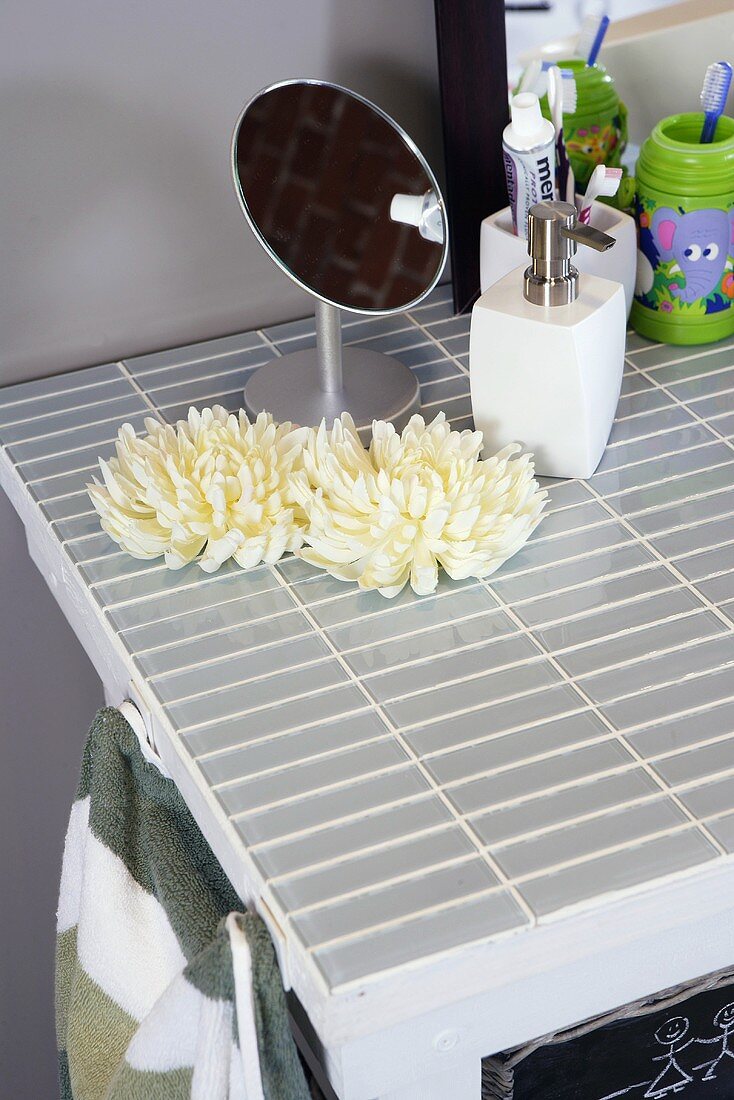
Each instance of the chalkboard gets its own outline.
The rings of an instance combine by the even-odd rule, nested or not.
[[[603,1026],[578,1038],[539,1049],[516,1066],[514,1100],[661,1100],[674,1097],[679,1100],[732,1100],[734,1096],[734,984],[692,996],[671,1008]]]

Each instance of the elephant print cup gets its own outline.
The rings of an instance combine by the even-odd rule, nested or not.
[[[690,304],[710,297],[720,290],[722,278],[733,265],[729,259],[734,241],[734,205],[727,214],[724,210],[710,208],[682,214],[671,208],[664,207],[656,209],[652,219],[651,232],[663,263],[668,265],[668,276],[672,277],[680,273],[683,277],[683,284],[672,280],[668,285],[671,295],[681,302]]]
[[[632,326],[643,336],[666,343],[689,345],[708,343],[734,335],[734,120],[725,116],[720,118],[713,143],[705,145],[698,144],[704,115],[695,113],[672,116],[659,123],[642,147],[637,167],[635,207],[638,227],[638,259],[635,295],[631,316]]]

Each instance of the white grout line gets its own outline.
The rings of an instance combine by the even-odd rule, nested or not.
[[[377,705],[372,697],[306,607],[302,604],[302,613],[308,617],[313,629],[332,652],[352,683],[363,695],[367,703],[373,706],[386,727],[393,735],[397,744],[402,748],[408,762],[412,763],[429,787],[441,801],[452,817],[458,819],[457,811],[440,786],[398,729],[394,725],[382,708]],[[520,895],[509,883],[503,871],[489,855],[485,853],[485,862],[498,880],[505,885],[519,907],[529,921],[534,923],[534,915]],[[468,822],[461,820],[459,822],[473,848],[481,851],[481,841]],[[275,569],[278,578],[288,587],[287,583]]]

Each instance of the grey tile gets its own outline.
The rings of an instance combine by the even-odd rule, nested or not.
[[[54,500],[46,502],[40,502],[40,510],[48,520],[52,522],[69,519],[94,511],[88,493],[84,491]],[[99,520],[94,512],[98,527]]]
[[[494,846],[532,832],[560,825],[571,820],[659,794],[659,786],[642,767],[601,778],[578,783],[555,793],[540,796],[472,817],[470,821],[472,827],[487,845]]]
[[[189,410],[192,405],[198,408],[209,407],[219,405],[223,407],[229,412],[238,412],[242,406],[243,398],[243,389],[240,385],[237,389],[210,393],[206,399],[192,402],[187,400],[177,404],[162,404],[158,406],[166,422],[173,425],[187,418]]]
[[[593,499],[590,491],[586,485],[582,482],[574,480],[552,484],[548,489],[548,499],[545,511],[549,512],[583,503]]]
[[[70,388],[47,395],[40,394],[32,400],[9,404],[4,404],[0,400],[0,430],[12,424],[35,422],[66,410],[87,409],[87,415],[91,415],[92,407],[103,407],[113,399],[129,396],[135,392],[129,380],[125,378],[118,372],[118,376],[94,385],[88,385],[81,388]]]
[[[637,752],[647,760],[670,753],[695,747],[703,742],[734,734],[734,702],[728,702],[696,714],[660,722],[628,735],[627,739]]]
[[[293,600],[284,589],[276,589],[270,592],[250,597],[232,598],[229,602],[204,608],[197,607],[187,613],[184,608],[172,618],[122,629],[122,637],[130,652],[140,655],[147,650],[187,642],[193,638],[197,639],[198,652],[203,654],[210,643],[202,641],[202,635],[239,629],[258,622],[258,632],[263,628],[258,621],[267,617],[294,610]],[[294,622],[294,616],[288,616],[289,630]],[[264,640],[268,639],[268,634],[262,634]]]
[[[714,373],[708,372],[691,379],[671,384],[667,387],[681,402],[689,404],[697,399],[725,392],[734,388],[734,368],[727,370],[719,370]],[[734,347],[726,353],[730,365],[734,360]]]
[[[313,829],[336,823],[342,819],[380,809],[426,793],[430,789],[417,767],[407,766],[403,769],[343,786],[332,792],[306,796],[294,803],[238,818],[235,826],[248,844],[278,840],[307,829]]]
[[[433,660],[376,675],[365,680],[371,695],[381,703],[413,692],[432,691],[451,681],[473,676],[538,656],[540,652],[530,639],[522,635],[516,634],[509,638],[498,637],[489,644],[456,654],[446,653],[438,660]],[[515,630],[514,625],[502,612],[486,617],[491,621],[499,617],[498,632],[508,633]],[[471,682],[465,681],[463,685],[467,690],[467,697],[471,696],[472,691]],[[418,696],[417,701],[419,709],[424,700]]]
[[[629,543],[618,548],[591,555],[581,559],[555,565],[551,571],[540,570],[505,579],[493,580],[491,590],[499,595],[501,599],[513,604],[526,600],[549,595],[554,592],[594,582],[599,583],[618,574],[628,572],[652,563],[656,560],[645,547],[635,543]]]
[[[213,614],[229,622],[216,633],[199,636],[196,632],[163,648],[145,652],[135,658],[138,665],[149,677],[166,676],[180,670],[182,678],[189,676],[193,667],[204,667],[204,662],[232,658],[246,660],[248,668],[266,662],[268,646],[277,647],[284,641],[292,640],[311,633],[312,627],[300,611],[282,613],[273,618],[247,623],[237,622],[243,610],[238,601],[213,610]],[[140,640],[149,628],[143,628],[138,632],[130,633]],[[159,686],[159,692],[164,695],[167,688]],[[196,613],[183,619],[196,619]]]
[[[205,609],[227,601],[245,597],[257,598],[277,588],[272,573],[265,567],[247,573],[235,567],[221,570],[205,578],[199,576],[199,567],[193,563],[178,574],[167,572],[162,575],[118,581],[96,589],[107,606],[113,606],[111,617],[118,631],[129,631],[134,628],[162,621],[170,617]],[[264,596],[257,605],[257,613],[265,614],[271,607]],[[112,604],[112,598],[116,596],[120,597]],[[136,599],[136,591],[141,598]]]
[[[288,804],[317,793],[329,794],[329,788],[404,766],[410,759],[400,745],[391,737],[379,741],[333,754],[312,762],[301,762],[297,768],[283,768],[263,776],[250,778],[219,788],[218,796],[229,814],[250,813],[266,806],[279,803]]]
[[[52,437],[63,436],[63,441],[70,440],[69,447],[78,445],[77,433],[90,426],[105,422],[116,421],[118,426],[124,421],[137,414],[150,414],[149,408],[141,397],[135,393],[130,393],[123,396],[112,398],[103,404],[80,408],[75,408],[9,425],[0,429],[0,440],[6,446],[40,439],[50,443]],[[55,445],[59,446],[58,437]],[[13,451],[14,457],[19,452]]]
[[[483,773],[489,774],[512,767],[530,759],[574,747],[584,742],[596,740],[609,736],[609,730],[593,712],[585,711],[484,741],[479,744],[429,758],[427,766],[440,784],[467,780]]]
[[[427,691],[386,705],[385,712],[400,726],[414,725],[473,707],[485,706],[513,696],[534,692],[558,682],[561,678],[550,662],[540,659],[518,665],[456,684]]]
[[[421,755],[444,751],[515,729],[525,728],[537,723],[584,709],[587,705],[572,687],[564,684],[550,689],[473,711],[445,720],[441,720],[406,734],[406,738]]]
[[[554,866],[601,852],[609,848],[632,844],[679,826],[690,819],[671,799],[662,798],[639,805],[615,810],[594,819],[565,827],[536,838],[525,840],[498,851],[495,858],[507,875],[512,878],[539,873]]]
[[[557,656],[558,663],[573,677],[583,677],[595,671],[643,658],[647,659],[664,650],[723,633],[725,628],[719,619],[709,611],[700,611],[658,624],[654,623],[643,628],[619,634],[615,637],[593,643]]]
[[[713,421],[711,426],[717,433],[730,440],[734,435],[734,412],[718,418]]]
[[[689,498],[711,493],[719,489],[734,487],[734,455],[733,460],[724,466],[672,479],[656,486],[631,491],[609,498],[609,502],[621,515],[629,515],[662,507],[684,501]]]
[[[684,576],[693,581],[699,581],[716,575],[734,570],[734,541],[727,545],[675,559],[675,566]]]
[[[524,764],[492,776],[486,776],[449,789],[452,801],[462,813],[475,813],[511,803],[519,799],[551,792],[553,788],[565,785],[575,786],[579,781],[633,766],[634,758],[617,740],[610,740],[564,753],[539,761]]]
[[[294,917],[294,922],[307,943],[314,946],[345,936],[351,935],[387,921],[405,918],[431,908],[492,889],[499,881],[480,857],[385,888],[374,890],[325,907],[305,912]]]
[[[172,406],[189,405],[200,406],[204,404],[210,405],[226,403],[219,400],[218,395],[223,391],[227,393],[242,391],[246,383],[256,368],[253,364],[231,369],[220,375],[172,384],[168,382],[163,389],[148,389],[148,394],[160,409],[167,410]],[[240,406],[242,401],[240,392]]]
[[[518,616],[533,629],[542,625],[584,615],[597,610],[603,611],[612,604],[623,603],[657,591],[678,586],[679,582],[664,566],[652,566],[626,575],[606,578],[599,582],[522,604],[517,609]]]
[[[588,500],[574,507],[567,508],[545,515],[533,534],[530,541],[535,542],[564,535],[589,526],[612,521],[610,514],[596,500]]]
[[[449,622],[434,628],[399,638],[392,642],[385,641],[354,651],[345,651],[346,660],[358,675],[366,677],[411,661],[441,656],[485,641],[489,642],[516,629],[504,613],[498,610],[480,610],[468,619]]]
[[[636,439],[682,427],[693,422],[693,417],[682,408],[675,406],[669,407],[649,414],[615,422],[612,428],[609,439],[609,446],[612,447]]]
[[[100,383],[119,380],[121,373],[119,365],[114,362],[98,366],[52,376],[14,385],[0,387],[0,404],[3,408],[23,402],[33,402],[57,394],[62,394],[69,390],[78,390],[96,385]]]
[[[304,716],[314,701],[313,692],[325,692],[348,681],[348,676],[339,662],[332,658],[303,669],[274,673],[268,677],[201,696],[195,696],[182,702],[168,703],[166,709],[178,729],[184,730],[192,726],[230,720],[237,715],[242,715],[242,723],[248,726],[263,720],[262,708],[275,708],[302,696]]]
[[[391,927],[355,941],[333,946],[317,952],[315,956],[329,983],[333,987],[422,958],[476,941],[484,940],[528,923],[514,899],[505,891],[497,891],[484,897]]]
[[[421,402],[424,407],[430,404],[442,403],[457,396],[463,396],[469,393],[469,381],[464,375],[457,375],[444,380],[422,385],[421,390]]]
[[[101,457],[108,457],[114,454],[114,442],[121,424],[115,419],[85,427],[48,436],[43,435],[33,440],[16,444],[8,448],[8,452],[15,463],[27,463],[34,460],[69,454],[78,455],[90,447],[98,448]],[[125,422],[131,424],[134,430],[138,434],[144,430],[144,421],[153,414],[147,408],[137,415],[125,417]]]
[[[654,388],[640,390],[621,396],[618,405],[615,420],[620,421],[629,417],[651,412],[673,404],[673,398],[662,390]]]
[[[633,541],[635,536],[620,524],[610,519],[609,523],[577,532],[551,540],[526,545],[496,572],[492,578],[492,583],[496,584],[508,577],[531,570],[540,569],[551,569],[558,563],[571,559],[582,559],[591,554],[609,549]]]
[[[697,830],[691,828],[666,837],[650,840],[635,847],[601,857],[537,879],[523,884],[522,893],[537,914],[541,917],[582,901],[606,895],[644,883],[648,883],[705,863],[715,857],[717,851]]]
[[[475,584],[440,597],[407,597],[403,605],[392,606],[376,593],[354,595],[330,605],[323,605],[312,612],[322,626],[326,627],[329,637],[339,649],[378,644],[400,635],[411,634],[421,630],[426,630],[478,612],[494,610],[497,604],[483,587]]]
[[[707,824],[707,828],[729,854],[734,853],[734,814],[730,814]]]
[[[697,422],[683,428],[609,448],[605,452],[593,478],[593,485],[604,484],[601,474],[632,464],[646,461],[694,448],[703,444],[715,442],[716,437],[707,427]]]
[[[674,685],[668,685],[609,705],[602,708],[616,728],[621,730],[640,725],[720,701],[734,695],[734,676],[730,667],[695,677]]]
[[[716,417],[734,413],[734,389],[725,393],[689,402],[690,409],[698,416],[705,420],[711,420]]]
[[[732,563],[730,572],[719,576],[697,582],[697,590],[714,605],[720,605],[734,598],[734,563]]]
[[[676,529],[699,524],[732,513],[732,494],[728,491],[716,492],[704,498],[689,501],[673,506],[667,506],[644,515],[634,517],[634,526],[642,535],[651,536]]]
[[[275,354],[271,347],[263,343],[248,350],[243,350],[203,360],[196,360],[158,369],[149,373],[142,378],[147,393],[158,402],[165,403],[165,390],[200,381],[207,382],[210,390],[217,389],[220,379],[248,369],[252,370],[273,359]]]
[[[352,684],[346,684],[323,692],[319,695],[283,703],[242,716],[220,721],[183,735],[182,739],[192,754],[196,756],[225,750],[241,744],[248,744],[261,738],[327,721],[365,708],[365,699],[359,688]]]
[[[96,467],[92,467],[85,470],[80,470],[67,474],[62,474],[57,477],[45,478],[44,480],[30,483],[29,490],[34,499],[40,502],[55,500],[65,496],[84,491],[93,480],[93,475],[100,473]]]
[[[686,783],[731,770],[734,757],[734,730],[731,738],[714,744],[691,748],[688,752],[654,761],[655,771],[671,786]]]
[[[326,754],[340,751],[388,735],[389,731],[376,711],[364,711],[356,715],[302,731],[297,731],[239,748],[202,760],[200,767],[209,782],[216,785],[248,778],[262,772],[292,767],[302,762],[319,758]]]
[[[303,874],[289,877],[272,889],[284,907],[289,910],[319,905],[341,895],[373,888],[402,875],[461,860],[477,852],[460,826],[455,825],[369,852],[346,863],[341,862]]]
[[[196,561],[176,570],[161,568],[145,571],[144,575],[127,575],[124,570],[120,576],[99,583],[95,589],[95,596],[104,608],[113,608],[123,605],[140,605],[119,616],[126,630],[130,625],[151,621],[227,599],[270,590],[277,587],[277,581],[268,567],[260,567],[245,572],[231,560],[226,562],[213,574],[205,574]],[[163,559],[155,559],[159,567]],[[139,566],[146,564],[138,561]]]
[[[138,575],[154,574],[163,576],[167,571],[160,558],[146,560],[136,559],[118,548],[105,533],[100,536],[106,543],[104,556],[96,556],[93,560],[80,562],[82,575],[89,586]],[[83,544],[73,544],[77,549],[76,553],[72,549],[72,556],[78,561],[79,546],[85,548]]]
[[[707,470],[712,467],[732,461],[732,451],[726,444],[713,442],[711,444],[638,464],[595,476],[590,480],[596,491],[605,496],[643,487],[701,470]]]
[[[99,473],[96,469],[99,458],[108,458],[114,455],[115,449],[114,440],[110,438],[108,442],[79,450],[75,450],[45,458],[36,459],[22,464],[18,468],[25,480],[32,482],[49,479],[80,470],[88,471],[87,480],[92,480],[91,474],[96,472],[100,481]]]
[[[734,542],[734,515],[722,518],[715,518],[705,522],[683,528],[666,535],[651,538],[651,542],[660,553],[669,558],[676,559],[681,555],[725,543]],[[683,564],[678,562],[678,569]]]
[[[638,691],[648,690],[662,684],[675,683],[695,673],[709,671],[734,662],[734,635],[731,634],[700,641],[694,645],[657,656],[646,656],[642,660],[617,669],[583,678],[578,683],[589,697],[597,703],[606,703]],[[734,692],[734,674],[732,678]]]
[[[222,690],[239,682],[246,682],[263,676],[267,677],[304,664],[310,667],[330,655],[330,649],[317,634],[310,633],[303,637],[260,648],[250,653],[239,653],[234,656],[212,662],[154,679],[156,693],[164,702],[171,702],[199,694]]]
[[[107,535],[100,532],[100,521],[97,513],[93,511],[82,515],[56,521],[52,527],[61,541],[85,539],[92,537],[102,539],[111,553],[117,552],[117,548]]]
[[[134,376],[142,376],[164,368],[226,355],[239,351],[245,351],[265,344],[258,332],[247,332],[175,349],[162,351],[125,360],[127,367]]]
[[[310,868],[330,860],[345,859],[376,845],[393,843],[403,838],[440,826],[445,827],[455,819],[439,796],[426,794],[422,797],[401,803],[340,824],[337,830],[329,826],[296,838],[273,843],[255,850],[253,857],[265,875],[272,877],[306,871]],[[348,866],[339,862],[338,867]]]
[[[712,781],[707,779],[698,786],[680,792],[678,796],[683,804],[695,815],[698,820],[703,820],[711,816],[734,811],[734,775],[730,775],[722,779]]]
[[[730,366],[734,344],[727,342],[722,347],[692,355],[686,353],[686,349],[662,345],[656,350],[652,359],[648,355],[635,357],[635,361],[641,369],[652,372],[652,376],[657,383],[667,386],[695,376],[712,373]]]

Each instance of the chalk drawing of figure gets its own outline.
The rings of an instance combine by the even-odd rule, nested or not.
[[[655,1038],[660,1045],[668,1048],[667,1053],[654,1057],[653,1062],[665,1061],[663,1069],[644,1094],[644,1099],[655,1100],[683,1090],[694,1079],[683,1070],[677,1060],[677,1056],[692,1043],[692,1039],[682,1045],[679,1045],[689,1031],[690,1023],[686,1017],[673,1017],[665,1022],[655,1033]]]
[[[715,1079],[718,1066],[726,1056],[734,1060],[734,1052],[730,1046],[731,1036],[734,1029],[734,1002],[726,1005],[718,1011],[714,1019],[714,1026],[721,1030],[721,1036],[706,1040],[695,1040],[700,1043],[714,1043],[721,1044],[721,1050],[717,1057],[711,1061],[705,1062],[695,1067],[696,1070],[708,1067],[702,1080],[707,1081]]]

